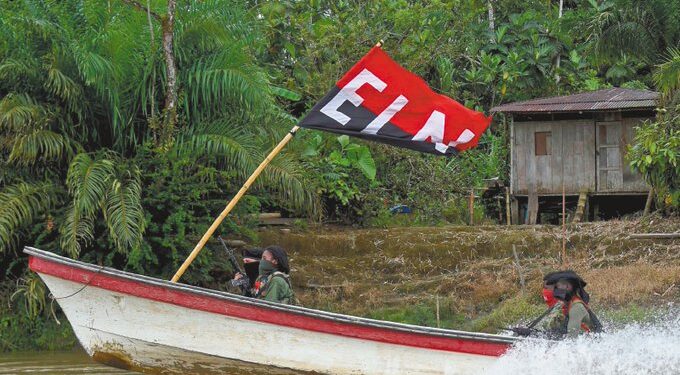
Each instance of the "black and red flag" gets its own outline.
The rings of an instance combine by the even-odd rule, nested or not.
[[[422,79],[394,62],[381,48],[376,46],[345,74],[332,89],[311,111],[301,122],[299,126],[358,137],[424,152],[442,155],[453,155],[460,151],[476,146],[480,137],[491,122],[491,117],[469,109],[450,98],[433,92]]]

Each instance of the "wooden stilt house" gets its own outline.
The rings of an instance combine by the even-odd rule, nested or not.
[[[513,202],[515,222],[535,223],[539,210],[539,203],[551,203],[551,197],[561,197],[563,192],[572,199],[579,196],[587,201],[589,197],[620,196],[645,196],[650,189],[640,175],[632,171],[625,157],[627,148],[634,136],[634,128],[646,120],[654,119],[658,93],[649,91],[618,88],[612,88],[598,91],[505,104],[492,108],[491,112],[509,114],[511,159],[510,194],[515,198]]]

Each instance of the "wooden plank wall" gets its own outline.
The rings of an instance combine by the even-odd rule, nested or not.
[[[622,171],[623,177],[623,190],[633,192],[647,192],[651,188],[644,180],[641,174],[632,171],[630,167],[629,161],[626,157],[628,145],[633,143],[635,132],[635,127],[639,125],[650,118],[623,118],[623,137],[622,139],[623,143],[624,167]]]
[[[514,137],[512,151],[512,172],[513,194],[520,195],[528,195],[529,183],[535,182],[538,194],[561,194],[563,180],[567,194],[577,194],[586,189],[594,192],[596,171],[594,121],[586,119],[582,120],[573,120],[514,122]],[[550,155],[535,155],[535,132],[551,132]]]

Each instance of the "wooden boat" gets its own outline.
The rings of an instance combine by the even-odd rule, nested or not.
[[[375,320],[268,302],[223,292],[158,279],[76,261],[28,246],[24,251],[30,256],[29,267],[42,278],[65,313],[83,347],[94,360],[113,366],[142,372],[163,373],[295,373],[308,372],[342,374],[481,374],[517,340],[512,337],[432,328]]]

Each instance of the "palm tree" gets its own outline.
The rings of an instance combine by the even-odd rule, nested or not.
[[[674,48],[669,48],[668,55],[664,62],[658,65],[654,75],[655,84],[660,91],[667,97],[669,97],[680,90],[680,49]]]
[[[625,56],[634,56],[649,64],[657,62],[668,49],[680,47],[680,2],[663,0],[649,0],[645,1],[625,0],[604,1],[611,6],[598,6],[597,14],[591,23],[591,37],[594,42],[594,50],[601,61],[615,61]]]
[[[21,229],[40,219],[56,206],[60,216],[59,242],[63,251],[74,257],[93,242],[97,221],[106,226],[109,241],[118,252],[125,253],[139,245],[145,228],[140,196],[142,171],[132,162],[140,147],[152,141],[158,125],[159,105],[165,97],[158,87],[166,87],[168,79],[160,46],[150,42],[159,25],[148,22],[147,15],[122,3],[109,3],[70,1],[48,2],[30,1],[4,3],[0,9],[0,172],[0,253],[17,245]],[[257,21],[237,2],[203,1],[177,7],[174,41],[177,69],[177,129],[171,134],[177,141],[156,149],[156,158],[171,153],[189,154],[199,162],[234,172],[237,177],[244,178],[263,157],[264,153],[295,121],[278,106],[275,96],[282,91],[272,87],[264,70],[256,64],[254,56],[260,39]],[[273,193],[291,207],[313,211],[319,206],[313,192],[306,188],[302,165],[291,157],[277,159],[266,171],[257,186]]]

